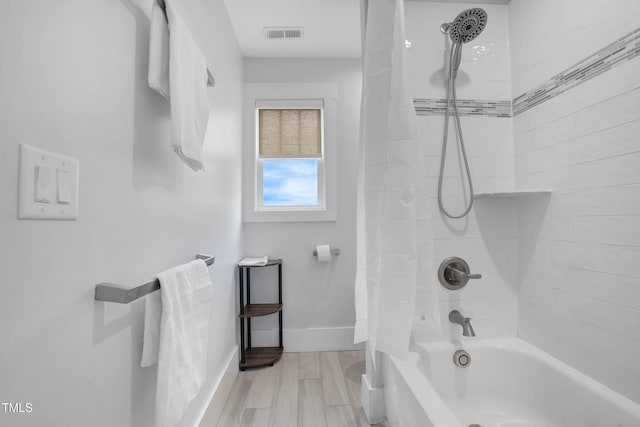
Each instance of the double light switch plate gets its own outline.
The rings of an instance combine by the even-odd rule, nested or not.
[[[35,148],[25,144],[20,144],[19,206],[18,215],[19,219],[48,219],[71,220],[77,219],[78,213],[78,161],[69,157]]]

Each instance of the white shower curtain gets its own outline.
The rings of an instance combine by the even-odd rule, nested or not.
[[[378,350],[400,357],[404,356],[408,350],[414,315],[420,322],[432,325],[440,324],[433,271],[433,240],[425,173],[421,148],[417,135],[413,105],[408,93],[404,65],[405,46],[403,0],[370,0],[368,5],[364,54],[364,73],[359,177],[358,224],[357,231],[358,249],[356,283],[356,317],[355,342],[368,341],[371,354]],[[415,307],[417,290],[419,290],[420,307]]]

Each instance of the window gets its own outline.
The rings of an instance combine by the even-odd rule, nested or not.
[[[258,157],[257,179],[258,195],[258,209],[267,209],[272,207],[285,208],[315,209],[324,207],[324,196],[320,182],[323,176],[322,108],[295,109],[289,108],[263,108],[257,107],[258,119],[257,141]]]
[[[248,96],[245,101],[245,125],[244,220],[249,222],[256,221],[318,221],[335,220],[335,162],[333,154],[335,150],[335,84],[289,84],[275,83],[271,84],[245,84],[245,92]]]

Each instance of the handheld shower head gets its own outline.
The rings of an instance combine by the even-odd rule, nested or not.
[[[487,21],[487,14],[482,8],[472,8],[461,12],[453,21],[448,29],[449,35],[451,39],[454,43],[467,43],[477,37],[482,32],[486,25]]]
[[[449,59],[446,98],[447,107],[445,111],[445,128],[443,136],[442,151],[438,184],[438,202],[441,213],[452,219],[462,218],[469,213],[473,205],[473,188],[469,165],[464,145],[462,131],[458,112],[455,82],[460,64],[462,45],[475,39],[483,30],[487,23],[487,13],[481,8],[472,8],[463,11],[450,23],[445,23],[440,26],[440,31],[444,34],[448,33],[452,43]],[[452,102],[459,142],[466,171],[469,191],[469,198],[463,213],[458,215],[450,214],[443,204],[442,189],[449,127],[450,101]],[[474,334],[471,329],[470,334]]]
[[[451,77],[455,80],[460,65],[461,55],[461,44],[469,42],[476,38],[483,30],[487,23],[487,14],[482,8],[473,8],[462,11],[451,23],[443,23],[440,28],[443,35],[448,33],[450,38],[453,43],[451,58]]]

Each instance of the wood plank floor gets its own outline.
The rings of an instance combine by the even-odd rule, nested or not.
[[[369,427],[360,404],[360,381],[365,368],[364,351],[341,351],[334,352],[284,353],[282,359],[271,367],[252,369],[239,373],[219,419],[216,424],[205,420],[199,427]],[[376,427],[385,427],[382,423]]]

